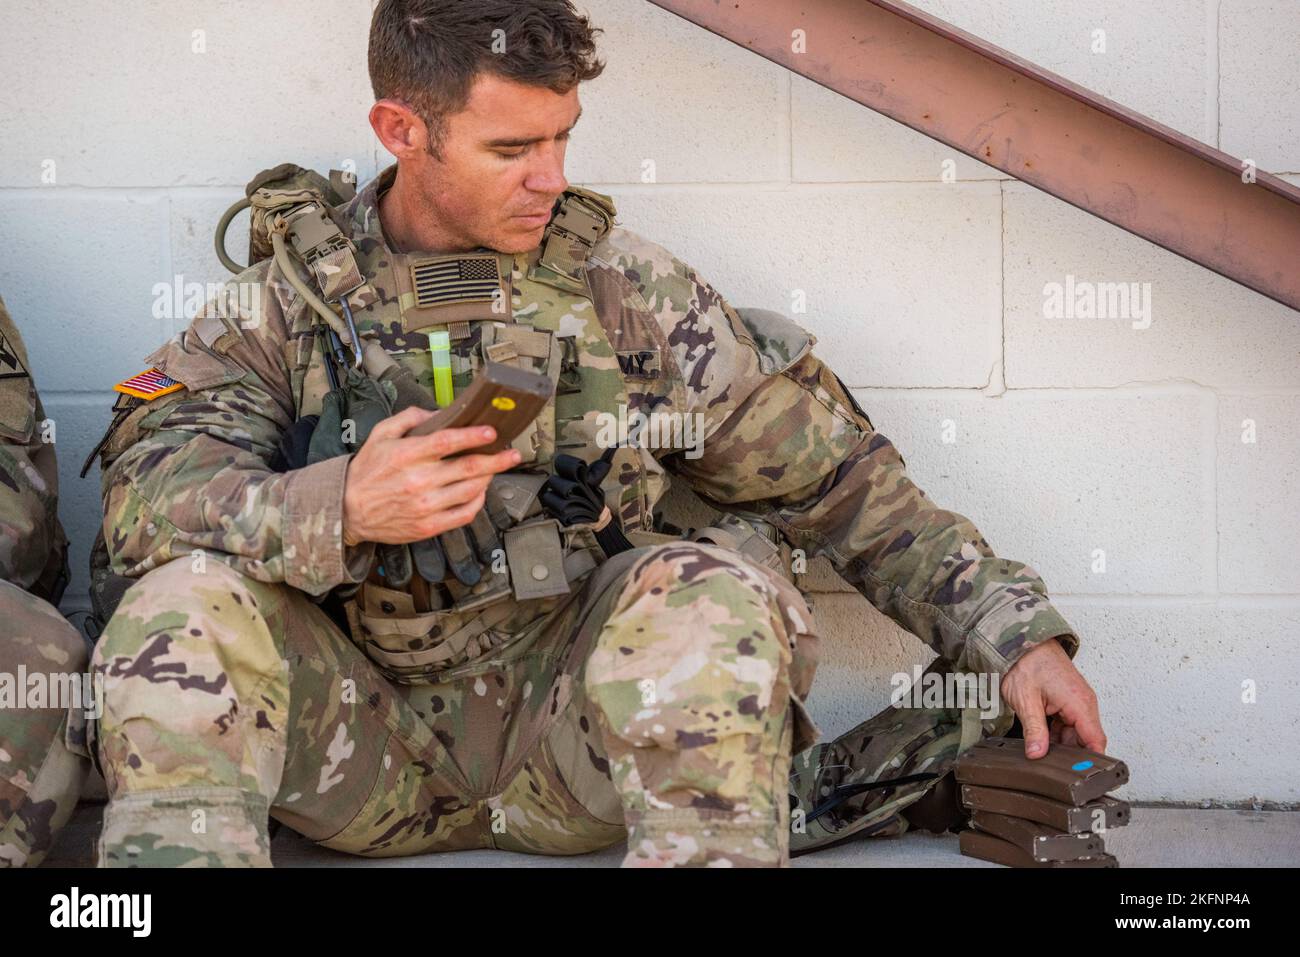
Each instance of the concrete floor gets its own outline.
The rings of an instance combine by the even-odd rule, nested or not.
[[[1110,831],[1105,838],[1107,850],[1119,859],[1121,867],[1188,867],[1267,866],[1300,867],[1300,812],[1134,807],[1131,825]],[[283,827],[272,842],[274,864],[293,867],[616,867],[624,854],[621,846],[577,858],[552,858],[495,851],[473,851],[408,858],[372,859],[352,857],[316,846]],[[997,865],[960,856],[956,835],[933,836],[922,831],[893,838],[857,841],[793,860],[793,867],[993,867]],[[103,806],[82,804],[44,865],[50,867],[87,867],[92,863],[92,848],[98,833]]]

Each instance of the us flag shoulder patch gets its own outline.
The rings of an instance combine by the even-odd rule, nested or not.
[[[153,368],[115,385],[113,390],[148,401],[184,389],[183,385],[157,369]]]

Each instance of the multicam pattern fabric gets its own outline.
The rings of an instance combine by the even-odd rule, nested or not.
[[[68,710],[84,700],[79,695],[60,709],[57,689],[69,687],[65,680],[83,673],[88,656],[84,640],[46,599],[57,601],[66,578],[66,539],[56,516],[58,486],[54,448],[44,428],[45,416],[31,378],[28,358],[16,326],[0,300],[0,712],[0,866],[37,866],[50,850],[59,831],[75,807],[88,767],[79,713]]]
[[[802,699],[812,681],[812,627],[797,595],[736,555],[697,545],[664,546],[577,576],[571,593],[478,611],[416,612],[400,593],[366,605],[373,576],[349,607],[352,645],[308,599],[372,576],[375,547],[341,542],[346,457],[279,474],[269,468],[282,435],[301,417],[319,411],[328,383],[310,311],[270,260],[231,280],[261,284],[262,302],[234,337],[204,338],[200,322],[146,359],[188,388],[135,410],[105,447],[105,550],[114,572],[139,578],[95,652],[110,702],[98,735],[112,798],[101,843],[102,863],[266,863],[267,810],[313,839],[358,854],[401,854],[479,845],[574,854],[629,836],[628,864],[785,864],[796,826],[786,785],[792,754],[813,743]],[[466,322],[453,342],[453,369],[463,387],[481,365],[484,345],[525,329],[553,347],[534,350],[532,362],[565,386],[537,422],[533,454],[520,471],[544,473],[558,450],[595,460],[602,423],[634,412],[699,416],[704,440],[698,458],[677,447],[619,447],[603,491],[629,534],[648,531],[671,476],[679,476],[715,506],[761,515],[809,557],[825,555],[871,602],[961,670],[1005,671],[1035,645],[1057,636],[1073,655],[1077,642],[1030,566],[997,557],[969,520],[934,506],[908,478],[901,457],[810,349],[813,339],[791,323],[740,313],[683,261],[617,225],[593,246],[509,256],[509,315]],[[417,327],[378,219],[378,198],[396,172],[391,167],[337,213],[350,228],[364,284],[349,297],[359,330],[431,386],[427,326]],[[854,773],[896,775],[895,753],[913,751],[928,764],[954,750],[933,717],[881,726],[875,747],[885,760]],[[405,654],[447,663],[418,682],[394,682],[383,664]],[[801,757],[795,762],[794,805],[810,805],[828,781]],[[211,809],[227,839],[192,834],[186,813]],[[565,548],[591,547],[591,537],[566,534]],[[583,192],[585,201],[614,213],[609,198]],[[890,816],[900,801],[873,807]]]

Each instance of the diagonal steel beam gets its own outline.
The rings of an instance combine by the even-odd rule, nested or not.
[[[655,4],[882,114],[1137,235],[1300,311],[1300,189],[1260,170],[1248,184],[1241,161],[1051,73],[898,0],[648,0]],[[804,30],[805,50],[798,53],[794,30]]]

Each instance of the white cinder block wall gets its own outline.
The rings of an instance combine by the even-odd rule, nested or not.
[[[1130,761],[1133,782],[1121,792],[1132,800],[1292,803],[1300,799],[1300,440],[1300,315],[953,152],[639,0],[587,0],[579,3],[603,27],[607,74],[584,90],[585,114],[570,151],[569,179],[616,195],[624,224],[677,250],[737,304],[795,312],[796,290],[807,296],[803,321],[933,501],[972,517],[999,554],[1033,563],[1084,640],[1078,663],[1098,690],[1112,751]],[[107,422],[112,387],[193,312],[155,316],[155,284],[217,282],[225,277],[210,248],[214,221],[255,172],[288,159],[323,170],[352,164],[364,181],[388,163],[369,130],[365,52],[371,0],[136,0],[6,0],[0,59],[9,66],[0,94],[0,290],[23,329],[60,450],[63,519],[75,544],[66,612],[86,609],[87,555],[99,515],[97,469],[83,482],[75,474]],[[1300,182],[1300,0],[921,0],[924,9],[1197,138]],[[847,729],[887,701],[890,675],[931,656],[823,568],[814,575],[825,654],[812,703],[828,735]],[[1077,281],[1151,283],[1153,321],[1044,319],[1044,284]],[[944,160],[955,159],[957,182],[941,181]],[[238,256],[246,238],[233,230],[229,246]]]

